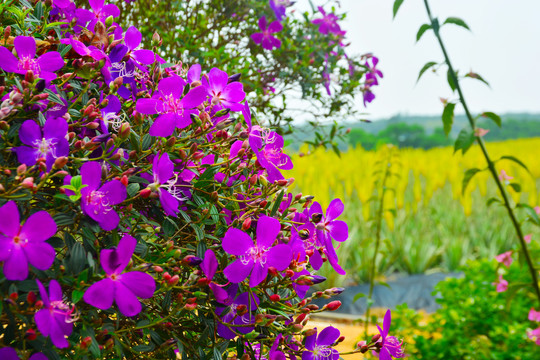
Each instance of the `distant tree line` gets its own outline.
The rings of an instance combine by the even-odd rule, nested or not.
[[[348,143],[354,147],[361,146],[367,150],[373,149],[380,145],[389,143],[397,145],[402,148],[422,148],[427,149],[435,147],[448,146],[453,144],[453,139],[445,135],[442,127],[435,128],[433,132],[429,134],[423,126],[418,124],[395,123],[389,125],[384,129],[376,133],[371,133],[359,128],[352,128],[349,134]],[[528,120],[524,121],[513,119],[505,119],[501,128],[497,127],[494,123],[486,121],[480,121],[479,126],[491,131],[485,137],[491,141],[521,138],[536,137],[540,137],[540,122]]]

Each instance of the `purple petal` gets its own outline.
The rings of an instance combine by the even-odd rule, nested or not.
[[[108,309],[112,306],[114,297],[115,289],[115,284],[113,280],[106,278],[95,283],[87,289],[83,296],[84,301],[89,304],[97,308],[104,310]]]
[[[264,31],[267,27],[267,23],[266,18],[265,16],[262,16],[258,21],[259,28]]]
[[[329,222],[330,221],[337,218],[338,217],[342,214],[344,210],[344,206],[343,202],[339,199],[335,199],[330,202],[330,203],[327,209],[326,214],[326,218]]]
[[[120,11],[118,7],[116,5],[112,4],[108,4],[104,6],[103,7],[102,13],[104,17],[113,16],[113,17],[117,17],[120,15]]]
[[[258,221],[256,230],[257,242],[259,246],[267,247],[274,243],[278,234],[281,230],[281,226],[279,220],[274,218],[263,215],[261,215]]]
[[[44,138],[48,139],[55,138],[60,139],[64,139],[67,133],[68,129],[68,125],[66,120],[62,118],[50,118],[46,120],[44,127],[43,125],[43,130]]]
[[[138,271],[133,271],[121,275],[121,279],[119,281],[138,297],[146,299],[153,297],[156,288],[156,284],[154,278],[150,275],[146,273]]]
[[[15,147],[14,149],[17,155],[17,158],[20,163],[29,166],[35,165],[40,156],[41,156],[38,150],[34,148],[25,146]]]
[[[0,68],[7,72],[16,72],[18,69],[19,60],[7,49],[3,47],[0,46],[0,57],[2,60],[0,63]]]
[[[253,247],[253,241],[249,235],[240,230],[235,228],[230,228],[226,233],[222,241],[222,246],[225,251],[229,254],[239,256],[244,255],[249,248]]]
[[[54,248],[49,244],[44,242],[42,243],[35,243],[29,244],[23,248],[26,257],[31,265],[40,270],[46,270],[50,268],[54,261],[56,254]]]
[[[348,237],[348,226],[346,222],[337,220],[333,220],[327,227],[330,233],[330,236],[335,240],[341,242],[346,241]]]
[[[178,209],[180,204],[178,200],[167,191],[164,189],[160,189],[159,191],[159,195],[160,201],[164,210],[166,214],[170,216],[177,217]]]
[[[39,57],[37,61],[42,71],[54,72],[60,69],[64,66],[64,61],[60,53],[55,51],[51,51],[44,54]]]
[[[103,230],[110,231],[115,229],[118,225],[120,221],[120,218],[116,211],[109,207],[105,207],[104,212],[91,217],[98,222],[100,226]]]
[[[381,334],[384,339],[388,334],[391,324],[391,311],[389,310],[386,311],[385,316],[383,322],[383,333]]]
[[[30,356],[29,360],[50,360],[47,357],[47,356],[40,352],[41,353],[36,353],[31,356]],[[10,360],[8,357],[6,360]]]
[[[309,351],[303,351],[302,354],[302,360],[316,360],[313,353]],[[311,335],[314,336],[316,335]]]
[[[380,351],[379,356],[379,360],[392,360],[391,356],[387,348],[385,347],[383,347]]]
[[[253,41],[257,44],[261,44],[261,43],[263,39],[263,33],[255,33],[250,35]]]
[[[44,309],[41,309],[35,313],[34,318],[36,325],[41,334],[46,337],[49,336],[49,332],[51,327],[52,320],[53,320],[48,309],[46,308],[42,308]]]
[[[262,262],[255,262],[251,276],[249,282],[249,286],[251,287],[255,287],[261,283],[263,281],[264,281],[268,274],[268,269],[269,263],[267,262],[263,264]]]
[[[31,242],[41,242],[46,240],[53,236],[57,232],[57,227],[55,222],[51,216],[45,211],[40,211],[33,214],[27,219],[20,232],[20,236],[27,239]]]
[[[124,235],[120,241],[116,249],[105,249],[101,251],[100,256],[100,261],[103,268],[108,275],[114,274],[118,274],[122,272],[128,264],[134,252],[137,243],[136,239],[129,235]]]
[[[110,205],[115,205],[120,203],[126,199],[127,195],[126,187],[118,180],[113,180],[104,184],[99,190],[101,192],[105,195]]]
[[[228,81],[228,77],[227,73],[216,68],[212,68],[209,74],[209,83],[211,90],[212,90],[217,93],[217,92],[221,92],[227,85]]]
[[[212,282],[209,286],[213,292],[214,296],[219,303],[225,304],[229,300],[229,296],[226,290],[225,290],[218,285]]]
[[[3,267],[5,277],[9,280],[25,280],[28,275],[28,262],[24,252],[21,247],[17,246],[13,246],[10,257],[4,262],[4,269]]]
[[[226,267],[223,272],[227,279],[231,282],[235,283],[239,283],[246,279],[251,271],[254,265],[252,258],[248,260],[247,264],[244,265],[240,259],[237,259]]]
[[[214,276],[217,270],[218,266],[218,262],[214,252],[210,249],[208,249],[205,253],[203,263],[202,261],[201,267],[202,271],[203,271],[207,278],[212,279]]]
[[[34,59],[36,54],[36,45],[34,37],[18,36],[14,39],[14,45],[18,55],[20,59],[27,58]]]
[[[88,0],[89,4],[92,9],[93,10],[97,12],[103,8],[104,4],[104,0]]]
[[[61,288],[59,284],[56,280],[55,281],[54,279],[50,281],[49,286],[50,301],[62,301],[63,297]]]
[[[140,49],[139,50],[135,50],[133,53],[134,58],[139,62],[143,64],[150,64],[154,63],[155,60],[155,56],[152,50]]]
[[[80,171],[82,179],[82,183],[88,185],[85,189],[88,191],[96,190],[99,186],[101,182],[101,177],[102,173],[101,164],[98,162],[92,161],[94,162],[88,162],[82,165]]]
[[[115,300],[120,312],[125,316],[134,316],[141,312],[142,309],[142,305],[133,292],[128,288],[121,282],[117,282],[115,290]]]
[[[280,32],[283,28],[282,24],[278,21],[274,21],[269,25],[268,30],[271,34],[272,33]]]
[[[171,136],[174,131],[175,127],[176,127],[175,114],[171,113],[166,113],[157,117],[152,125],[149,130],[149,134],[152,136],[157,136],[166,137]]]
[[[158,153],[155,157],[153,163],[153,171],[156,176],[157,174],[157,180],[159,184],[163,184],[167,182],[172,176],[174,171],[174,163],[171,161],[168,153],[163,153],[160,157]]]
[[[187,109],[196,107],[203,103],[206,99],[207,95],[206,89],[202,86],[198,86],[189,91],[182,99],[180,104],[181,104],[183,108]]]
[[[322,257],[319,251],[315,250],[313,254],[310,258],[309,261],[314,270],[318,270],[320,269],[323,263]]]
[[[285,244],[282,244],[275,246],[270,249],[267,254],[267,262],[269,266],[273,266],[279,271],[285,270],[289,265],[292,259],[292,251],[290,246]]]
[[[139,113],[146,114],[155,114],[160,113],[163,109],[163,103],[161,100],[151,99],[139,99],[136,104],[136,109]]]
[[[32,146],[35,141],[42,139],[42,132],[40,126],[33,120],[26,120],[21,126],[19,131],[19,135],[21,142],[27,145]]]
[[[43,284],[37,279],[36,280],[36,281],[40,294],[41,297],[45,307],[49,307],[50,305],[49,297],[48,296],[47,292]]]
[[[320,346],[320,345],[327,346],[332,344],[338,339],[340,335],[340,331],[336,328],[331,326],[328,326],[320,332],[317,338],[317,345]]]
[[[193,83],[195,81],[199,81],[201,76],[201,65],[199,64],[193,64],[188,71],[187,75],[187,79],[189,83]]]
[[[158,85],[158,90],[164,95],[172,95],[174,99],[179,99],[183,93],[185,82],[181,77],[177,76],[173,76],[171,77],[165,78],[160,81]]]
[[[318,202],[314,202],[310,208],[309,209],[309,215],[310,217],[315,214],[323,214],[322,208],[320,204]]]
[[[305,344],[305,348],[308,350],[314,350],[316,345],[317,345],[317,333],[314,334],[307,337],[306,336]],[[317,328],[314,328],[314,330],[317,330]]]
[[[20,229],[20,222],[19,211],[15,202],[12,200],[7,202],[7,203],[0,207],[0,219],[3,219],[0,222],[0,232],[10,237],[16,236]]]
[[[245,93],[243,90],[243,84],[239,82],[234,82],[232,83],[227,85],[225,89],[223,90],[222,95],[226,100],[233,102],[239,102],[245,99]]]
[[[59,348],[65,348],[69,347],[69,343],[66,338],[65,335],[67,335],[64,330],[64,328],[60,326],[59,322],[53,318],[51,322],[50,331],[49,335],[54,346],[58,347]],[[71,325],[72,327],[72,324],[68,324]]]
[[[140,44],[142,39],[142,35],[140,31],[134,26],[132,26],[127,29],[125,34],[124,41],[127,47],[131,50],[133,50],[137,48]]]

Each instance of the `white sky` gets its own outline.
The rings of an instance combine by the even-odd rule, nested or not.
[[[466,79],[462,83],[471,111],[518,112],[540,112],[540,0],[430,0],[432,14],[442,23],[449,16],[460,17],[470,26],[472,33],[454,25],[446,25],[442,30],[442,35],[455,68],[466,74],[471,70],[479,74],[490,83],[491,89],[476,80]],[[405,0],[395,20],[391,20],[393,0],[341,0],[341,9],[349,14],[342,25],[347,32],[347,39],[352,43],[348,52],[359,54],[371,52],[380,59],[378,67],[384,72],[384,78],[375,92],[377,98],[368,106],[367,111],[372,119],[385,118],[397,114],[441,114],[442,106],[439,97],[451,98],[451,92],[446,82],[446,71],[436,75],[428,71],[416,85],[418,72],[427,61],[442,61],[442,54],[432,33],[428,31],[416,45],[416,34],[420,25],[428,21],[422,0]],[[358,106],[362,110],[362,100],[358,99]]]

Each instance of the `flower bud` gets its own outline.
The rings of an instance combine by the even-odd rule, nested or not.
[[[120,127],[118,131],[118,136],[121,140],[125,140],[129,137],[131,129],[130,124],[127,122],[123,122]]]
[[[373,336],[371,340],[371,343],[375,343],[381,338],[381,334],[377,334]]]
[[[108,17],[107,17],[105,21],[105,24],[107,28],[111,26],[113,24],[114,18],[112,15]]]
[[[23,188],[25,188],[30,189],[34,187],[34,178],[32,177],[28,177],[24,179],[21,184]]]
[[[281,299],[280,295],[276,294],[274,294],[270,296],[270,300],[273,302],[277,302],[281,300]]]
[[[322,308],[331,311],[333,311],[338,310],[342,303],[338,299],[327,304]]]
[[[29,83],[33,83],[35,79],[34,72],[32,70],[28,70],[25,75],[25,80]]]
[[[0,130],[7,131],[9,130],[10,126],[6,121],[0,121]]]
[[[29,305],[33,305],[36,302],[37,298],[36,294],[32,291],[29,291],[27,295],[26,300]]]
[[[318,332],[317,331],[316,329],[309,329],[305,331],[304,330],[303,335],[306,337],[314,335]]]
[[[68,162],[68,158],[64,156],[57,158],[54,163],[53,168],[58,169],[60,169],[64,167]]]
[[[154,46],[161,46],[162,42],[162,40],[158,33],[156,32],[155,31],[152,37],[152,40],[151,45]]]
[[[249,217],[245,219],[242,225],[242,230],[246,231],[247,230],[251,227],[252,220],[251,217]]]
[[[190,266],[198,266],[201,262],[202,264],[202,259],[192,255],[189,255],[183,258],[182,262]]]
[[[242,304],[240,305],[238,305],[236,309],[236,312],[238,316],[242,316],[246,314],[248,311],[247,306]]]
[[[240,80],[241,76],[241,74],[239,73],[232,75],[228,78],[228,84],[234,82],[238,82]]]
[[[140,196],[143,198],[148,198],[150,195],[152,191],[151,189],[147,188],[140,190]]]
[[[34,329],[28,329],[25,334],[25,338],[30,341],[32,341],[36,339],[37,337],[37,335]]]
[[[21,165],[17,167],[17,175],[20,176],[27,172],[27,166],[25,164],[21,164]]]

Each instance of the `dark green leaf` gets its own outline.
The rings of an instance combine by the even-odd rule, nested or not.
[[[363,293],[358,293],[354,296],[353,300],[353,304],[354,303],[360,299],[361,298],[367,296]]]
[[[452,75],[452,71],[449,69],[448,68],[447,75],[447,80],[449,85],[453,92],[454,91],[456,90],[456,85],[454,77]],[[457,77],[457,74],[456,75]]]
[[[535,225],[540,226],[540,219],[534,208],[527,204],[519,203],[517,205],[518,208],[521,208],[525,210],[528,216],[530,221],[535,224]]]
[[[454,147],[454,153],[458,151],[458,150],[462,150],[462,153],[465,154],[475,141],[475,137],[474,135],[470,130],[466,129],[462,129],[459,134],[455,142]]]
[[[79,302],[82,298],[84,294],[84,291],[76,290],[75,289],[72,293],[72,300],[73,304],[75,304]]]
[[[520,191],[521,193],[521,185],[517,183],[510,183],[509,185],[514,191],[519,193]]]
[[[497,198],[491,197],[493,198],[488,199],[486,203],[487,208],[488,207],[495,203],[497,203],[501,204],[501,200],[500,200]]]
[[[431,25],[427,24],[423,24],[419,29],[416,36],[416,41],[418,42],[426,31],[432,28]]]
[[[132,197],[136,195],[140,188],[140,185],[137,183],[129,183],[127,187],[127,195],[128,193],[129,197]]]
[[[405,0],[396,0],[394,1],[393,10],[393,18],[395,18],[400,8],[404,1]]]
[[[470,181],[477,173],[481,171],[480,169],[476,168],[471,168],[473,169],[469,169],[465,172],[464,177],[462,183],[462,195],[464,194],[467,187]]]
[[[470,30],[469,26],[461,19],[456,17],[448,17],[443,24],[453,24],[464,28],[468,30]]]
[[[420,71],[418,76],[417,81],[418,82],[424,73],[429,69],[438,64],[436,63],[438,62],[427,62]]]
[[[48,96],[47,100],[48,100],[63,106],[64,104],[64,102],[59,98],[57,94],[56,94],[52,91],[51,90],[46,88],[42,91],[48,94]]]
[[[448,136],[452,128],[454,117],[454,115],[455,103],[447,103],[445,106],[442,116],[443,125],[445,134]]]
[[[501,127],[502,123],[501,117],[492,112],[485,112],[481,114],[482,117],[486,117],[490,119],[497,124],[498,127]]]
[[[275,198],[274,204],[271,211],[270,216],[273,217],[277,211],[282,200],[285,192],[286,191],[282,190],[276,196],[276,200]]]
[[[504,159],[509,160],[517,164],[523,168],[530,174],[531,174],[528,168],[525,164],[515,157],[514,156],[510,156],[506,155],[508,156],[503,156],[498,160],[502,160]]]

